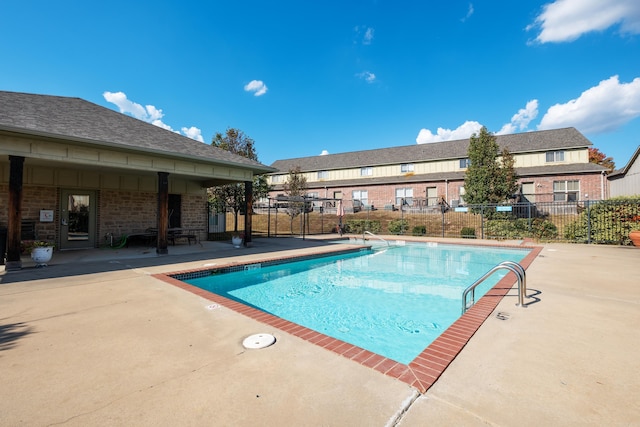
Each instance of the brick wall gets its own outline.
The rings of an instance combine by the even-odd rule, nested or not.
[[[103,236],[112,232],[114,236],[119,236],[136,232],[141,232],[148,228],[157,227],[157,194],[149,192],[115,191],[116,190],[103,190],[99,192],[99,210],[98,236]]]
[[[460,199],[460,187],[464,187],[464,179],[458,181],[423,183],[364,185],[332,188],[328,187],[325,193],[324,188],[312,188],[307,191],[317,193],[320,198],[325,197],[332,198],[335,192],[342,191],[343,199],[348,202],[352,200],[352,191],[357,190],[368,190],[368,204],[373,205],[377,208],[382,208],[388,204],[396,204],[396,189],[405,188],[413,188],[413,199],[426,199],[426,187],[436,187],[436,196],[445,198],[449,202]],[[520,178],[519,183],[528,182],[533,182],[536,194],[536,202],[553,202],[553,181],[569,181],[576,180],[580,181],[579,200],[584,200],[588,194],[588,200],[600,200],[602,195],[602,176],[597,174],[584,175],[583,174],[569,175],[544,176]],[[270,196],[274,197],[278,194],[284,194],[284,191],[273,191]]]
[[[102,190],[100,194],[99,237],[111,233],[118,236],[135,232],[141,232],[148,228],[157,228],[157,194],[149,192],[134,192]],[[200,228],[206,231],[208,221],[207,212],[207,202],[206,195],[185,194],[181,196],[181,227]]]
[[[29,186],[23,188],[22,215],[22,220],[30,220],[35,222],[35,235],[36,239],[54,241],[56,234],[57,217],[53,222],[40,222],[40,210],[50,210],[57,211],[59,200],[58,194],[55,188],[47,187]],[[0,186],[0,225],[4,227],[8,226],[8,199],[9,188],[6,183]]]
[[[208,221],[207,195],[186,194],[182,196],[182,210],[181,215],[182,227],[207,229]]]
[[[147,228],[157,226],[157,193],[145,192],[102,190],[97,192],[98,214],[97,234],[99,243],[105,234],[112,233],[116,236],[132,232],[143,231]],[[36,238],[44,240],[54,240],[58,232],[59,220],[59,206],[60,194],[56,188],[49,187],[23,186],[22,215],[24,220],[35,220]],[[182,203],[181,222],[183,227],[200,228],[206,230],[208,221],[207,214],[207,202],[206,195],[187,194],[182,196]],[[8,185],[0,183],[0,226],[7,227],[8,215]],[[51,210],[55,212],[54,222],[39,222],[41,209]]]
[[[554,201],[553,184],[557,181],[572,181],[576,180],[580,181],[579,190],[579,200],[581,201],[586,199],[591,200],[602,200],[602,179],[601,175],[579,175],[568,175],[548,176],[522,179],[518,182],[533,182],[535,186],[535,202],[550,202]]]

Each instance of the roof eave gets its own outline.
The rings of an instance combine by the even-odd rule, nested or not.
[[[151,154],[164,157],[177,158],[192,161],[197,161],[202,162],[203,160],[221,165],[245,169],[249,169],[254,174],[263,174],[276,171],[276,169],[269,166],[247,165],[218,159],[206,158],[199,156],[185,154],[152,149],[141,147],[126,146],[108,141],[102,141],[59,134],[15,127],[3,125],[0,125],[0,131],[8,132],[18,134],[25,136],[33,136],[67,142],[82,144],[89,144],[95,147],[106,147],[125,152]]]

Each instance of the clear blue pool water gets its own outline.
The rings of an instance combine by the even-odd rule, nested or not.
[[[243,303],[407,365],[460,316],[462,296],[464,289],[502,261],[520,262],[527,254],[527,250],[439,244],[408,244],[399,246],[378,247],[371,251],[312,259],[187,280],[190,284]],[[499,281],[507,272],[501,272],[493,275],[476,289],[476,300]]]

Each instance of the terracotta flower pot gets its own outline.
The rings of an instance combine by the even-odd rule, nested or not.
[[[633,244],[635,246],[640,248],[640,230],[634,230],[629,233],[629,237]]]

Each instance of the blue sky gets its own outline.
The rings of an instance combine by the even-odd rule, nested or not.
[[[78,97],[209,143],[215,134],[234,126],[255,140],[259,160],[267,165],[280,159],[467,138],[483,124],[493,133],[513,133],[574,126],[589,138],[597,149],[614,158],[617,168],[623,167],[640,144],[640,1],[634,0],[483,1],[330,0],[320,1],[158,1],[23,1],[4,1],[0,6],[0,90]]]

